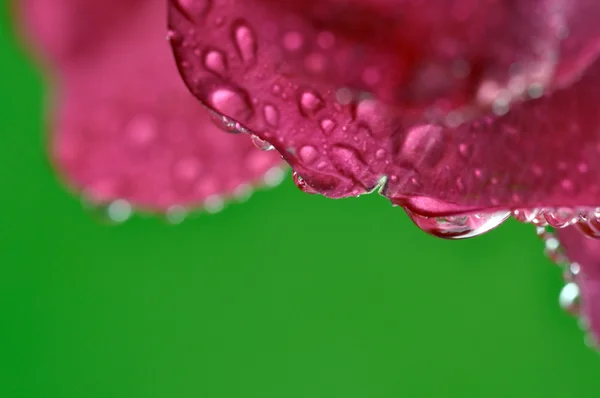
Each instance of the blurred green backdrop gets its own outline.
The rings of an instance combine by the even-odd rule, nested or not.
[[[0,290],[0,397],[72,398],[115,397],[365,398],[410,397],[600,397],[600,356],[586,347],[575,320],[562,313],[556,302],[561,285],[560,271],[546,260],[531,227],[510,223],[484,237],[456,243],[437,240],[417,231],[401,211],[377,196],[335,201],[301,194],[288,179],[280,188],[258,193],[245,205],[232,205],[220,214],[194,218],[175,228],[158,219],[136,218],[118,228],[101,224],[82,209],[79,199],[65,192],[45,160],[43,84],[36,69],[25,56],[11,30],[6,7],[0,7],[0,147],[1,153]]]

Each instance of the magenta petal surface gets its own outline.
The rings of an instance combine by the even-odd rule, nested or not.
[[[574,277],[580,291],[581,299],[581,313],[585,320],[586,326],[597,342],[600,342],[600,240],[587,237],[576,227],[569,227],[558,232],[558,236],[561,244],[569,260],[576,263],[576,270],[578,271]]]
[[[190,207],[202,205],[206,200],[235,194],[252,183],[259,183],[267,171],[282,163],[277,153],[267,153],[255,148],[249,137],[233,137],[218,129],[205,109],[187,90],[177,71],[166,38],[166,6],[162,0],[122,0],[100,1],[75,0],[23,0],[20,5],[25,33],[49,66],[54,84],[50,147],[52,158],[68,183],[94,202],[109,202],[119,199],[127,200],[137,207],[152,211],[164,211],[175,205]]]
[[[173,45],[179,68],[190,90],[204,105],[236,121],[273,145],[294,168],[304,189],[336,198],[358,195],[382,186],[381,192],[395,203],[429,216],[493,208],[594,205],[600,200],[600,23],[600,2],[547,0],[514,1],[502,0],[368,1],[182,0],[171,0],[169,17]],[[214,64],[215,53],[227,61]]]

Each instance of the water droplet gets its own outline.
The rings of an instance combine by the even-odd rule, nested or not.
[[[318,152],[315,147],[308,145],[301,147],[298,152],[298,154],[301,160],[306,163],[309,164],[313,163],[317,158],[318,156]]]
[[[532,223],[539,215],[541,210],[539,209],[518,209],[513,211],[513,217],[518,221],[524,223]]]
[[[322,130],[325,135],[330,135],[336,127],[336,122],[330,119],[323,119],[320,123],[321,130]]]
[[[226,116],[223,116],[216,113],[211,112],[211,120],[216,127],[225,132],[232,134],[238,134],[247,132],[241,125],[234,120]]]
[[[237,20],[232,26],[233,39],[239,56],[245,64],[250,65],[255,63],[258,47],[255,34],[245,21],[241,20]]]
[[[301,92],[299,96],[298,103],[299,109],[302,115],[309,117],[313,116],[322,109],[324,108],[324,102],[320,95],[313,91],[307,90]]]
[[[559,295],[559,303],[561,307],[568,312],[572,314],[577,315],[579,311],[580,290],[578,285],[574,282],[570,282],[565,285],[561,291]]]
[[[378,149],[375,154],[376,159],[381,160],[385,159],[386,155],[387,157],[387,152],[383,149]]]
[[[410,129],[403,143],[402,151],[404,158],[410,161],[417,167],[423,166],[430,167],[437,165],[442,158],[447,147],[443,141],[443,133],[441,127],[434,125],[419,125]]]
[[[268,142],[262,139],[255,135],[251,135],[251,139],[253,143],[257,148],[262,150],[265,151],[269,151],[274,149],[273,145],[272,145]]]
[[[248,201],[251,197],[253,193],[253,187],[249,184],[244,183],[237,186],[233,194],[234,197],[237,202],[242,203]]]
[[[277,186],[284,180],[285,176],[285,171],[280,167],[273,167],[266,172],[263,178],[264,182],[267,186],[273,187]]]
[[[121,199],[117,199],[109,204],[106,211],[108,218],[112,221],[116,223],[122,223],[128,220],[131,216],[133,211],[131,204],[127,200]]]
[[[296,186],[301,190],[306,193],[311,194],[315,194],[318,192],[315,190],[307,184],[305,180],[296,172],[294,172],[293,175],[293,180]]]
[[[547,222],[551,227],[558,228],[563,228],[572,225],[578,221],[579,217],[572,209],[566,208],[559,208],[557,209],[548,209],[544,211],[544,216]]]
[[[464,239],[478,236],[495,228],[505,221],[510,215],[511,211],[502,211],[491,213],[478,213],[439,217],[430,217],[424,216],[407,209],[405,209],[412,221],[422,230],[430,235],[446,239]]]
[[[600,239],[600,211],[591,211],[581,219],[577,225],[579,228],[586,236],[597,239]]]
[[[247,93],[240,89],[236,89],[229,87],[221,87],[210,93],[209,100],[210,105],[221,115],[243,122],[249,121],[254,112],[253,107]]]
[[[175,225],[180,224],[184,221],[188,214],[188,212],[186,208],[182,206],[178,205],[174,205],[169,207],[166,213],[166,218],[169,223]]]
[[[204,58],[204,67],[209,71],[217,74],[222,76],[226,74],[228,68],[227,64],[227,60],[223,52],[216,50],[210,50],[205,53]]]
[[[211,195],[204,200],[203,205],[203,209],[207,212],[212,214],[217,213],[223,209],[225,205],[225,203],[223,199],[218,195]]]
[[[279,123],[279,111],[272,105],[265,105],[263,109],[264,118],[267,123],[268,124],[272,127],[278,127]]]

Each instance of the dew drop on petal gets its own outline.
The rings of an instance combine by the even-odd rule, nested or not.
[[[122,223],[128,220],[131,216],[133,212],[132,206],[127,200],[121,199],[117,199],[109,204],[106,211],[107,217],[112,221],[116,223]]]
[[[562,289],[559,295],[559,303],[562,308],[572,314],[577,314],[579,310],[580,290],[578,285],[574,282],[568,282]]]
[[[228,69],[227,62],[225,55],[221,51],[215,50],[211,50],[206,52],[204,56],[204,67],[209,71],[217,74],[222,76],[226,74]]]
[[[218,195],[211,195],[205,199],[204,204],[203,202],[203,207],[205,211],[212,214],[220,212],[224,207],[225,203],[222,197]]]
[[[188,214],[188,210],[184,207],[179,205],[173,205],[167,209],[166,213],[166,217],[167,221],[171,224],[176,225],[183,223]]]
[[[278,186],[284,179],[285,177],[285,171],[280,167],[273,167],[266,172],[264,176],[264,181],[265,185],[272,187]]]
[[[323,119],[320,123],[321,130],[322,130],[325,135],[330,135],[336,127],[336,122],[330,119]]]
[[[301,147],[298,151],[299,156],[302,161],[308,164],[312,164],[317,158],[318,157],[318,153],[315,147],[308,145]]]
[[[566,208],[559,208],[557,209],[551,209],[544,212],[544,216],[547,222],[551,227],[558,228],[563,228],[572,225],[578,221],[579,217],[572,209]]]
[[[269,151],[274,149],[273,145],[272,145],[268,142],[262,139],[255,135],[251,135],[251,139],[253,143],[257,148],[262,150],[265,151]]]
[[[240,89],[236,90],[228,87],[221,87],[210,93],[209,102],[216,111],[221,115],[229,117],[236,120],[247,121],[252,117],[254,111],[251,103],[246,93]]]
[[[485,233],[495,228],[505,221],[510,215],[511,211],[501,211],[490,213],[477,213],[439,217],[430,217],[424,216],[410,210],[405,209],[412,221],[422,230],[430,235],[446,239],[462,239],[475,237]]]
[[[265,105],[263,109],[264,117],[265,121],[272,127],[278,127],[279,125],[279,112],[275,106],[271,105]]]
[[[320,95],[313,91],[307,90],[300,92],[298,100],[298,105],[300,112],[303,116],[309,117],[313,116],[324,107],[324,102]]]
[[[257,43],[256,36],[253,31],[244,20],[234,22],[232,31],[234,43],[239,56],[246,65],[254,64],[256,60],[258,44]]]
[[[319,193],[315,190],[309,185],[306,182],[297,172],[293,172],[293,180],[296,186],[305,193],[310,194],[316,194]]]

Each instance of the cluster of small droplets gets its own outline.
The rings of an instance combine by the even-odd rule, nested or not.
[[[600,239],[600,207],[592,208],[586,206],[581,208],[547,208],[527,210],[529,209],[522,209],[514,210],[512,214],[514,218],[521,222],[533,224],[537,227],[543,227],[564,228],[575,224],[580,230],[590,237]]]
[[[576,262],[571,262],[564,252],[559,240],[552,227],[546,226],[536,226],[536,234],[544,241],[544,253],[549,259],[563,270],[563,275],[565,283],[559,294],[558,300],[559,304],[563,310],[579,319],[579,326],[586,333],[585,338],[586,345],[593,348],[598,348],[598,345],[593,336],[588,329],[588,322],[580,311],[581,305],[581,294],[577,279],[581,271],[581,266]]]

